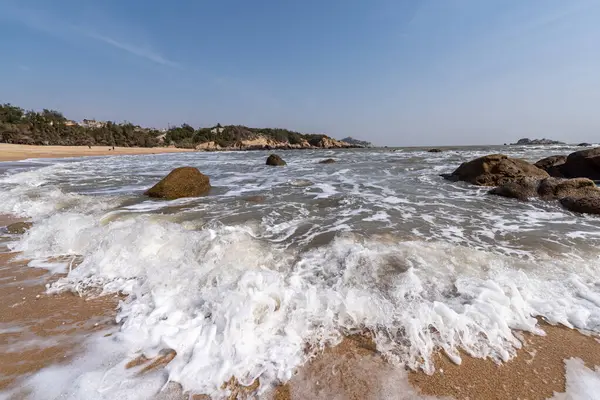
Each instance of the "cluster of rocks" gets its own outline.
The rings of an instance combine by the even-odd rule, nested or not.
[[[537,162],[535,165],[540,168],[545,170],[550,175],[554,177],[570,178],[581,177],[586,177],[595,180],[600,180],[600,147],[596,147],[571,153],[570,155],[558,155],[545,158]]]
[[[532,164],[520,159],[513,159],[501,154],[489,155],[464,163],[452,173],[441,175],[445,178],[454,181],[463,181],[482,186],[496,186],[488,192],[492,194],[526,201],[531,198],[539,198],[545,200],[557,200],[566,208],[575,212],[595,214],[600,214],[600,190],[594,181],[600,179],[600,147],[573,153],[567,156],[551,156]]]
[[[191,167],[181,167],[175,169],[150,189],[145,192],[145,195],[156,198],[160,198],[170,200],[188,197],[198,197],[209,192],[211,187],[209,177],[201,173],[197,168]],[[271,166],[284,166],[288,164],[277,154],[270,154],[266,161],[266,165]],[[319,161],[320,164],[327,164],[336,163],[335,159],[330,158]]]
[[[524,139],[519,139],[516,143],[511,144],[513,145],[563,145],[566,143],[562,142],[548,139],[544,138],[542,139],[536,139],[522,138]]]

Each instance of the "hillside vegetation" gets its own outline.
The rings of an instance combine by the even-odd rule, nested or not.
[[[321,134],[304,134],[284,129],[265,128],[261,129],[230,125],[196,129],[186,124],[165,130],[146,128],[126,122],[122,123],[87,121],[80,123],[68,120],[61,112],[45,109],[41,111],[28,111],[10,104],[0,105],[0,142],[18,144],[43,145],[98,145],[128,147],[142,147],[173,146],[184,148],[222,149],[233,148],[246,148],[248,143],[254,141],[264,147],[268,146],[295,148],[320,147],[350,147]]]

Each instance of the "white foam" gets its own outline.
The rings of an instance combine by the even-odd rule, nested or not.
[[[597,399],[600,392],[600,367],[596,366],[594,370],[587,368],[582,360],[577,358],[565,359],[566,377],[566,393],[555,393],[551,400],[593,400]]]
[[[67,226],[75,232],[69,235],[57,226],[57,219],[51,218],[35,227],[22,243],[22,251],[40,255],[50,251],[47,243],[52,243],[54,252],[74,252],[85,256],[83,264],[52,286],[53,290],[85,290],[96,286],[108,292],[122,291],[132,295],[122,306],[118,319],[122,324],[122,350],[155,354],[162,348],[174,348],[178,355],[167,368],[170,379],[179,382],[187,389],[202,393],[222,394],[220,386],[232,376],[247,385],[260,376],[264,386],[288,379],[296,367],[306,361],[305,344],[310,343],[320,346],[338,341],[342,332],[365,327],[375,332],[377,345],[392,360],[431,372],[433,368],[430,357],[436,347],[442,347],[456,362],[460,362],[459,347],[477,357],[489,356],[503,360],[510,358],[520,343],[512,334],[512,328],[541,333],[532,315],[543,315],[551,321],[592,329],[600,320],[598,308],[589,301],[599,294],[592,282],[573,275],[568,286],[563,263],[547,264],[541,274],[528,275],[509,257],[441,243],[366,241],[353,235],[336,239],[332,244],[306,253],[295,263],[298,255],[261,243],[247,227],[222,227],[190,232],[179,225],[142,216],[100,225],[82,216],[82,221],[70,221]],[[64,235],[43,236],[60,230]],[[85,235],[89,242],[79,241]]]

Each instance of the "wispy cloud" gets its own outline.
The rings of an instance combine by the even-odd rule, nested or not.
[[[3,8],[3,12],[0,12],[0,20],[5,19],[16,21],[32,29],[69,41],[74,37],[78,37],[86,39],[92,39],[152,62],[161,65],[176,68],[181,68],[181,64],[167,58],[151,48],[151,46],[142,46],[133,44],[127,40],[118,39],[97,33],[88,27],[79,27],[47,10],[32,9],[24,8],[17,4],[9,1]],[[136,35],[139,39],[145,35]]]
[[[180,64],[166,58],[156,52],[146,48],[119,41],[109,37],[102,35],[90,33],[85,34],[89,37],[97,40],[134,55],[162,65],[178,68],[181,68]]]

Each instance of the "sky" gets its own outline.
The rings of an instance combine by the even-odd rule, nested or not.
[[[349,136],[388,146],[500,144],[524,137],[537,138],[545,137],[570,142],[600,142],[600,0],[252,0],[166,0],[0,0],[0,101],[31,109],[51,108],[62,111],[68,118],[122,121],[159,128],[186,123],[196,127],[231,124],[259,127],[279,127],[310,133],[324,133],[337,138]]]

